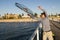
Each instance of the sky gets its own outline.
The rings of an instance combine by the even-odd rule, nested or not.
[[[0,15],[3,15],[7,13],[12,14],[10,13],[15,14],[22,14],[22,13],[26,14],[26,13],[15,6],[15,4],[16,2],[22,4],[23,4],[33,11],[35,13],[36,12],[38,14],[42,13],[41,12],[41,10],[37,10],[39,9],[36,7],[41,6],[47,11],[48,14],[53,14],[51,13],[55,14],[58,13],[59,15],[60,11],[60,0],[0,0]]]

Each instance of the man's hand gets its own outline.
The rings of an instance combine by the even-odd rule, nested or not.
[[[38,9],[43,11],[44,13],[45,11],[42,6],[38,6]]]
[[[43,10],[42,6],[38,6],[38,9]]]

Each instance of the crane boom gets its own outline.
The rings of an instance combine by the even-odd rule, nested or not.
[[[24,5],[23,4],[15,3],[15,4],[17,7],[25,12],[33,15],[33,11],[28,8]]]

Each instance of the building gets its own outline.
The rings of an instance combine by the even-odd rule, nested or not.
[[[5,14],[4,17],[6,19],[18,19],[19,18],[19,14]]]
[[[27,15],[23,15],[25,16],[23,16],[21,17],[27,19],[31,17]]]

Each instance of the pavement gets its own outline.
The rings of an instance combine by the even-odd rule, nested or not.
[[[60,40],[60,24],[58,22],[52,21],[51,22],[51,29],[55,36],[55,40]]]

